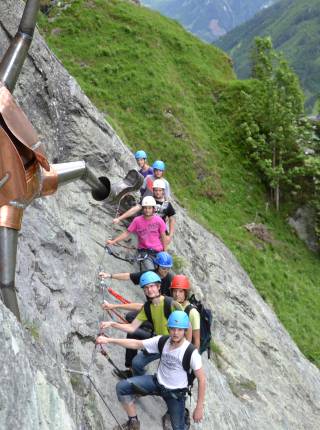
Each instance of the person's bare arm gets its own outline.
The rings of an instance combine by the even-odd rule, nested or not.
[[[113,245],[123,240],[124,240],[130,236],[130,232],[127,230],[123,232],[118,236],[114,239],[110,239],[106,241],[106,244],[109,245]]]
[[[128,210],[118,217],[114,219],[113,218],[113,223],[116,224],[117,224],[121,221],[128,218],[133,216],[137,213],[142,209],[142,207],[139,203]]]
[[[192,330],[192,342],[195,347],[199,350],[200,346],[200,329],[196,330]]]
[[[133,333],[142,323],[143,322],[136,319],[134,319],[131,323],[125,324],[115,322],[111,321],[105,321],[100,323],[100,328],[102,329],[106,329],[110,327],[120,330],[127,333]]]
[[[160,239],[163,246],[163,250],[166,251],[167,249],[168,244],[167,239],[165,232],[160,234]]]
[[[185,336],[187,340],[191,343],[192,341],[193,330],[192,329],[191,323],[189,323],[189,327],[186,331]]]
[[[195,423],[197,423],[201,422],[203,418],[204,408],[204,401],[205,397],[206,383],[205,374],[203,368],[202,368],[195,371],[194,372],[198,382],[198,390],[197,403],[193,413],[193,419]]]
[[[174,216],[170,216],[169,219],[169,236],[170,240],[172,239],[174,232],[175,225],[176,221]]]
[[[130,280],[130,274],[129,272],[117,273],[113,273],[111,274],[107,272],[100,272],[99,275],[99,277],[103,279],[108,279],[125,280]]]
[[[130,349],[143,349],[143,344],[141,340],[133,339],[125,339],[109,338],[102,335],[96,339],[96,344],[107,344],[109,343],[114,344]]]
[[[118,304],[112,304],[105,301],[102,305],[102,308],[105,310],[121,309],[133,311],[140,311],[143,306],[143,304],[141,303],[136,303]]]

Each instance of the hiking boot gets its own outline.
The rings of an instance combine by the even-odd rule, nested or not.
[[[120,426],[120,425],[115,426],[113,429],[114,430],[140,430],[140,421],[136,419],[132,420],[129,419],[128,421]]]
[[[172,428],[170,416],[168,412],[168,410],[162,417],[162,422],[163,430],[172,430]]]
[[[162,420],[163,430],[172,430],[171,420],[168,412],[168,410],[164,416],[163,414]],[[190,429],[191,423],[189,410],[186,407],[185,410],[185,426],[186,430]]]
[[[133,375],[132,370],[128,369],[124,370],[120,370],[114,369],[112,372],[115,376],[121,379],[127,379],[132,377]]]
[[[185,427],[187,430],[190,429],[191,424],[190,413],[188,409],[186,407],[185,409]]]

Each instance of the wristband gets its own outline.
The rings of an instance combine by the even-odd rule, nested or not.
[[[110,274],[110,279],[112,279],[112,274]]]

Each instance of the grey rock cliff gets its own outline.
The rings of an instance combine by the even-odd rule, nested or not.
[[[298,208],[294,215],[290,217],[288,221],[290,225],[296,232],[299,238],[305,242],[309,249],[315,252],[320,252],[320,245],[319,240],[316,235],[316,228],[315,230],[316,222],[316,215],[315,210],[311,206],[305,205],[305,206]]]
[[[87,369],[90,363],[92,377],[116,416],[123,422],[124,415],[115,397],[116,380],[106,359],[100,355],[92,356],[93,342],[101,317],[101,295],[96,285],[96,274],[100,267],[112,272],[132,270],[132,266],[106,255],[96,243],[116,234],[110,223],[117,208],[92,201],[84,184],[75,182],[61,190],[53,197],[37,201],[26,212],[20,236],[17,275],[18,295],[23,322],[20,326],[7,309],[0,305],[1,378],[0,391],[0,428],[8,430],[111,429],[116,423],[84,376],[68,374],[64,368]],[[191,219],[183,209],[178,208],[177,230],[172,250],[183,259],[185,273],[191,276],[194,289],[215,312],[214,337],[219,349],[212,360],[203,359],[207,377],[206,416],[201,429],[317,430],[320,422],[320,371],[305,359],[271,310],[256,292],[249,278],[223,243]],[[132,155],[51,52],[37,33],[29,57],[25,65],[15,94],[45,143],[51,161],[87,160],[99,175],[108,175],[114,181],[135,165]],[[9,37],[15,33],[23,4],[12,0],[2,0],[0,4],[0,56],[8,45]],[[162,400],[146,397],[138,401],[138,412],[143,428],[160,429],[161,417],[165,409]],[[130,299],[142,300],[142,292],[133,285],[120,282],[112,286]],[[111,358],[122,367],[124,353],[120,348],[110,347]]]

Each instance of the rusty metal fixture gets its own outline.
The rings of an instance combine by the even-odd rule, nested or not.
[[[18,208],[10,205],[0,206],[0,227],[4,227],[13,229],[18,230],[20,230],[23,216],[23,210],[22,208]]]
[[[127,174],[125,178],[111,185],[110,194],[108,198],[108,202],[112,203],[116,203],[120,201],[122,197],[130,192],[140,189],[144,181],[144,177],[137,171],[132,169]]]

